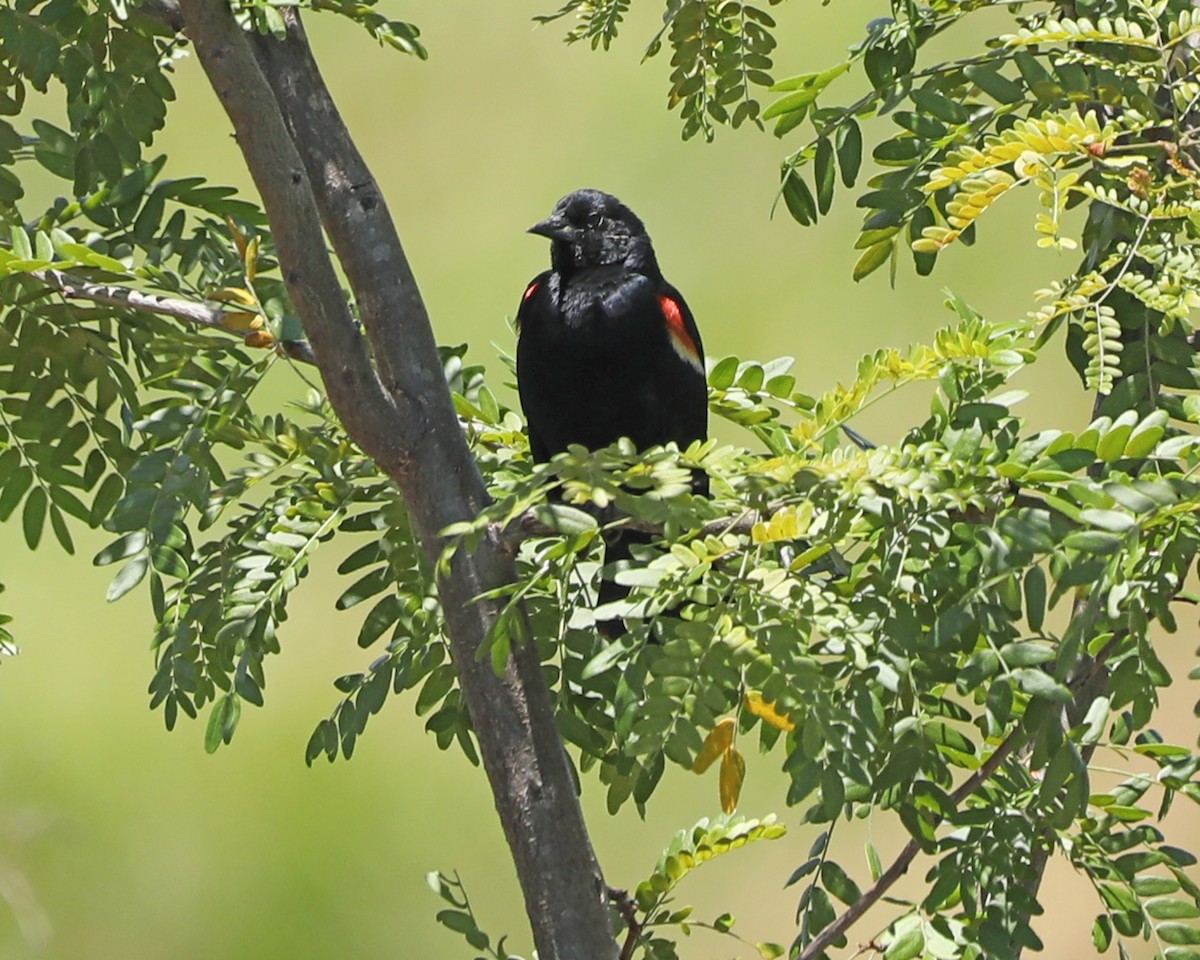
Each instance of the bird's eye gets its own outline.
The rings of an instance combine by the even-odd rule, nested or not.
[[[604,216],[596,211],[588,215],[586,222],[587,227],[594,229],[601,227],[604,223]]]

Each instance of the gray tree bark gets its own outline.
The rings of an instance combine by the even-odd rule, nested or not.
[[[287,289],[307,333],[330,400],[349,433],[400,487],[427,555],[435,562],[445,546],[439,532],[451,523],[472,519],[487,502],[486,491],[455,416],[426,310],[385,203],[320,77],[295,10],[285,8],[288,38],[251,37],[241,30],[223,0],[178,0],[184,29],[227,113],[267,214]],[[609,922],[604,881],[590,843],[534,645],[516,645],[502,677],[475,656],[497,614],[496,604],[472,602],[482,593],[513,581],[515,573],[511,557],[499,539],[488,539],[471,556],[459,551],[439,586],[455,663],[500,817],[516,866],[541,960],[601,960],[618,956]],[[362,319],[365,339],[346,305],[326,245],[326,233],[347,276]]]

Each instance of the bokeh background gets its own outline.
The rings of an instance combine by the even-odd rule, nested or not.
[[[440,754],[406,698],[396,698],[373,720],[352,761],[305,768],[302,749],[314,725],[337,701],[331,680],[372,658],[356,647],[357,618],[334,612],[336,555],[324,556],[294,601],[282,655],[268,664],[267,708],[246,714],[232,746],[206,756],[201,724],[185,722],[171,735],[147,708],[146,686],[152,673],[146,603],[140,592],[111,607],[102,600],[111,570],[94,570],[87,560],[104,539],[81,537],[79,556],[67,559],[47,544],[31,558],[12,524],[0,528],[0,609],[13,614],[23,654],[0,667],[0,894],[0,960],[193,960],[468,957],[470,948],[433,919],[441,905],[422,879],[430,869],[459,870],[485,929],[514,935],[510,947],[527,955],[530,941],[514,877],[482,773],[456,753]],[[680,141],[678,117],[664,109],[669,66],[664,57],[640,64],[643,47],[658,25],[662,5],[642,0],[628,18],[621,41],[607,55],[560,43],[565,26],[531,24],[554,0],[384,2],[386,14],[418,22],[431,55],[426,63],[375,46],[366,35],[325,15],[307,21],[325,73],[391,204],[442,343],[468,342],[499,383],[507,377],[496,355],[513,347],[508,319],[526,282],[547,262],[546,242],[523,233],[565,192],[597,186],[623,197],[647,222],[667,276],[689,297],[710,356],[795,357],[799,384],[813,394],[849,377],[863,352],[925,339],[950,318],[941,301],[948,286],[996,321],[1024,314],[1034,289],[1072,269],[1071,260],[1034,248],[1033,196],[1009,198],[985,217],[975,249],[950,249],[930,279],[902,268],[894,291],[882,272],[859,286],[849,279],[858,214],[844,195],[821,226],[806,229],[771,211],[784,144],[753,129],[720,132],[714,144]],[[708,919],[729,908],[748,940],[791,941],[797,889],[782,889],[816,833],[783,805],[778,758],[752,755],[741,810],[752,817],[776,810],[792,829],[787,838],[713,862],[684,883],[679,897]],[[644,822],[630,809],[609,819],[598,784],[585,781],[584,802],[610,884],[631,885],[646,874],[676,829],[719,812],[715,777],[669,770]],[[226,122],[194,59],[178,64],[178,94],[159,146],[170,156],[167,175],[197,175],[251,189]],[[823,5],[795,0],[773,9],[780,22],[776,77],[828,67],[883,8],[862,0]],[[1046,880],[1047,914],[1038,925],[1050,957],[1090,955],[1088,929],[1096,908],[1087,886],[1058,868]],[[1030,427],[1085,424],[1091,402],[1056,349],[1022,378]],[[928,395],[915,388],[871,409],[855,426],[877,441],[891,441],[927,410]],[[870,834],[886,858],[904,842],[891,820],[840,826],[833,842],[862,882],[862,840]],[[1177,743],[1195,737],[1188,683],[1168,690],[1161,728]],[[681,948],[686,958],[716,958],[754,951],[700,930]],[[1168,657],[1184,676],[1194,637],[1172,638]],[[965,32],[940,40],[942,52],[973,49],[985,34]],[[282,366],[272,388],[280,400],[301,386]],[[1185,844],[1196,824],[1181,817],[1174,825]]]

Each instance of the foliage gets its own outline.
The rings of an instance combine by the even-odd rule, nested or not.
[[[1164,336],[1177,326],[1188,335],[1198,273],[1194,223],[1200,211],[1195,191],[1200,169],[1194,138],[1200,107],[1194,64],[1200,13],[1188,0],[1167,0],[1148,6],[1105,0],[1030,11],[1024,3],[1011,6],[1012,31],[994,35],[985,51],[921,67],[922,47],[972,15],[995,9],[991,3],[920,3],[892,0],[890,17],[876,19],[843,61],[823,71],[790,77],[771,87],[782,95],[761,113],[781,138],[807,128],[811,136],[782,162],[781,196],[793,217],[806,226],[830,213],[840,179],[846,189],[857,185],[864,160],[864,121],[887,118],[893,125],[874,147],[869,158],[882,170],[871,177],[855,204],[866,211],[856,247],[861,252],[853,273],[859,280],[888,263],[893,276],[906,247],[919,274],[931,273],[939,255],[956,241],[973,242],[977,219],[1019,185],[1038,187],[1037,244],[1059,251],[1079,247],[1066,214],[1086,205],[1080,268],[1038,295],[1048,302],[1033,314],[1047,339],[1068,322],[1072,361],[1088,388],[1107,394],[1123,375],[1150,375],[1138,395],[1151,396],[1162,387],[1195,388],[1195,378],[1166,357],[1170,369],[1158,377],[1134,356],[1124,357],[1122,329],[1139,330],[1141,312],[1160,315]],[[717,101],[746,74],[740,64],[709,56],[704,90]],[[701,130],[711,139],[714,123],[741,122],[700,102],[684,104],[684,137]],[[845,105],[830,105],[833,90],[860,67],[869,91]],[[680,65],[691,62],[696,40],[667,34],[677,66],[671,102],[677,102]],[[730,3],[704,5],[714,17],[752,16],[749,7]],[[571,3],[560,11],[591,17],[612,5]],[[667,3],[667,25],[689,4]],[[1128,309],[1114,309],[1114,299],[1133,298]],[[745,115],[759,119],[757,105]]]
[[[649,877],[637,885],[633,900],[626,906],[630,913],[642,912],[642,919],[632,922],[630,936],[646,957],[661,960],[676,960],[676,943],[662,934],[672,927],[688,937],[693,929],[705,929],[739,940],[743,939],[732,931],[736,921],[732,914],[724,913],[709,922],[694,919],[691,906],[672,907],[678,885],[696,868],[716,857],[757,841],[778,839],[786,834],[786,828],[772,816],[759,820],[726,815],[713,820],[703,819],[692,828],[679,831],[662,855]],[[768,942],[751,944],[758,954],[767,960],[782,956],[785,952],[782,946]]]
[[[680,109],[685,140],[701,132],[706,140],[713,140],[716,124],[728,124],[737,129],[748,119],[761,128],[760,107],[754,88],[770,87],[775,21],[766,11],[752,5],[735,2],[712,3],[705,0],[667,0],[662,27],[646,47],[646,59],[657,55],[665,43],[672,52],[668,107]],[[587,40],[593,49],[610,47],[630,6],[629,0],[568,0],[557,12],[534,18],[543,24],[573,14],[580,22],[565,35],[568,42]],[[773,6],[782,0],[768,0]]]
[[[727,912],[709,922],[692,919],[692,907],[670,908],[678,885],[687,875],[703,863],[757,841],[778,839],[786,834],[786,828],[770,817],[761,820],[724,816],[712,821],[704,819],[691,828],[679,831],[660,858],[650,876],[639,884],[633,899],[623,893],[619,910],[630,925],[623,956],[629,956],[634,949],[643,950],[645,956],[666,960],[678,958],[674,942],[661,935],[661,931],[673,927],[686,937],[695,929],[705,929],[739,940],[743,938],[733,933],[735,918]],[[481,930],[461,879],[456,872],[453,879],[440,872],[427,874],[428,885],[453,908],[439,911],[438,922],[464,937],[472,948],[498,960],[522,960],[505,949],[506,937],[501,937],[493,948],[490,936]],[[783,947],[764,942],[752,945],[765,960],[773,960],[783,954]]]
[[[846,911],[888,895],[893,914],[874,942],[887,957],[1014,957],[1036,945],[1037,887],[1047,856],[1061,856],[1097,890],[1096,947],[1149,937],[1169,960],[1195,956],[1200,898],[1189,852],[1168,843],[1158,824],[1179,795],[1200,802],[1200,756],[1154,731],[1157,691],[1173,679],[1159,657],[1200,546],[1191,311],[1197,305],[1195,117],[1200,90],[1186,67],[1200,18],[1180,1],[1028,12],[985,53],[918,69],[919,48],[984,4],[898,3],[837,66],[777,84],[781,98],[760,114],[751,91],[770,82],[771,17],[749,6],[672,0],[649,52],[673,49],[671,103],[680,105],[685,135],[772,118],[781,136],[810,126],[813,138],[785,161],[781,193],[795,219],[811,224],[831,211],[837,183],[857,184],[869,116],[895,122],[874,149],[857,277],[911,250],[919,274],[972,239],[981,216],[1025,182],[1037,186],[1039,245],[1082,252],[1081,264],[1030,317],[991,323],[951,295],[952,319],[924,345],[876,351],[820,396],[797,391],[788,358],[762,363],[724,357],[709,368],[711,412],[747,429],[753,447],[700,443],[686,449],[572,451],[535,466],[517,414],[501,406],[461,347],[442,350],[446,381],[495,502],[476,519],[447,530],[443,562],[487,536],[509,539],[520,578],[495,594],[506,608],[481,656],[503,670],[514,642],[536,643],[563,737],[586,784],[594,772],[612,809],[647,806],[669,761],[700,773],[719,761],[717,800],[732,814],[749,768],[747,737],[784,767],[803,822],[828,825],[789,882],[802,885],[790,955],[810,960],[845,942]],[[71,554],[77,529],[102,527],[114,537],[94,560],[115,566],[110,600],[144,588],[154,616],[152,702],[169,726],[206,711],[206,749],[230,742],[246,706],[264,704],[269,656],[281,651],[289,605],[319,547],[336,540],[348,584],[335,605],[357,609],[358,642],[374,659],[334,681],[339,696],[308,742],[306,759],[347,757],[390,693],[416,689],[415,706],[440,745],[477,755],[447,647],[435,580],[394,487],[352,443],[284,345],[302,338],[258,207],[198,177],[167,181],[147,151],[173,97],[169,75],[182,44],[165,23],[133,7],[24,0],[0,11],[0,115],[20,114],[28,91],[62,87],[68,126],[0,121],[0,209],[9,232],[0,249],[0,520],[19,519],[30,550],[52,540]],[[780,833],[775,822],[719,819],[682,832],[618,921],[646,956],[675,956],[665,929],[696,924],[667,903],[680,877],[709,853]],[[1050,356],[1062,330],[1066,355],[1096,399],[1092,422],[1031,433],[1017,413],[1013,376]],[[857,880],[834,836],[842,818],[894,816],[931,863],[919,899],[899,900],[873,846]],[[869,405],[918,382],[933,390],[929,413],[891,447],[844,447],[841,430]],[[63,275],[214,306],[213,321],[193,327],[131,307],[60,293]],[[460,882],[438,875],[445,924],[497,959],[509,954],[480,931]],[[629,3],[571,2],[558,12],[583,18],[569,37],[607,47]],[[368,5],[315,4],[356,19],[383,41],[420,55],[415,29],[378,19]],[[63,197],[33,210],[20,185],[30,163],[62,180]],[[604,535],[630,526],[653,535],[622,565],[604,563]],[[830,88],[861,65],[870,91],[847,107],[824,106]],[[266,410],[258,386],[291,375],[296,402]],[[278,30],[273,4],[241,4],[248,26]],[[627,599],[593,609],[602,576],[631,587]],[[594,630],[596,618],[624,617],[628,632],[612,640]],[[694,470],[710,475],[711,497],[691,494]]]
[[[887,116],[895,127],[874,147],[871,157],[882,169],[855,202],[867,211],[856,247],[862,251],[854,273],[860,279],[890,261],[893,277],[903,247],[910,247],[917,273],[929,274],[941,253],[956,240],[973,241],[977,219],[1016,187],[1031,184],[1038,188],[1037,245],[1062,251],[1079,247],[1063,217],[1078,206],[1088,209],[1081,233],[1083,257],[1078,270],[1038,296],[1050,302],[1032,314],[1045,341],[1067,321],[1070,358],[1088,388],[1107,395],[1121,379],[1138,396],[1153,397],[1163,388],[1195,387],[1192,374],[1147,369],[1144,357],[1122,356],[1124,343],[1152,322],[1165,344],[1185,339],[1191,331],[1188,315],[1194,306],[1197,157],[1194,136],[1200,98],[1194,67],[1200,12],[1183,0],[1143,5],[1103,1],[1028,11],[1025,5],[1013,6],[1014,31],[993,37],[989,51],[918,68],[920,47],[986,4],[893,4],[893,20],[876,21],[868,35],[836,68],[783,81],[775,89],[788,92],[764,111],[782,137],[807,122],[813,138],[784,161],[782,192],[788,208],[801,223],[812,223],[830,210],[839,170],[845,187],[854,187],[862,161],[862,120]],[[819,104],[833,80],[861,64],[870,92],[844,107]],[[1160,397],[1159,404],[1177,415],[1181,397]],[[806,165],[812,168],[812,188],[802,174]],[[1124,400],[1107,408],[1118,413],[1129,404]]]
[[[510,952],[505,947],[508,937],[503,935],[493,947],[490,936],[479,928],[475,914],[463,883],[456,872],[453,879],[437,871],[427,874],[426,879],[430,888],[446,902],[451,904],[451,908],[441,910],[437,916],[438,922],[448,929],[461,935],[474,950],[495,960],[523,960]]]
[[[15,654],[17,651],[12,634],[7,628],[7,624],[11,622],[11,616],[6,614],[0,614],[0,655],[7,656]],[[4,592],[4,586],[0,583],[0,593]]]

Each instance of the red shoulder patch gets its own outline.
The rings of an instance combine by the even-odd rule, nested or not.
[[[672,345],[681,358],[695,367],[702,369],[702,363],[697,346],[688,332],[679,303],[669,296],[660,293],[659,301]]]
[[[540,285],[539,281],[534,281],[528,286],[523,295],[522,300],[527,300],[534,295]]]

